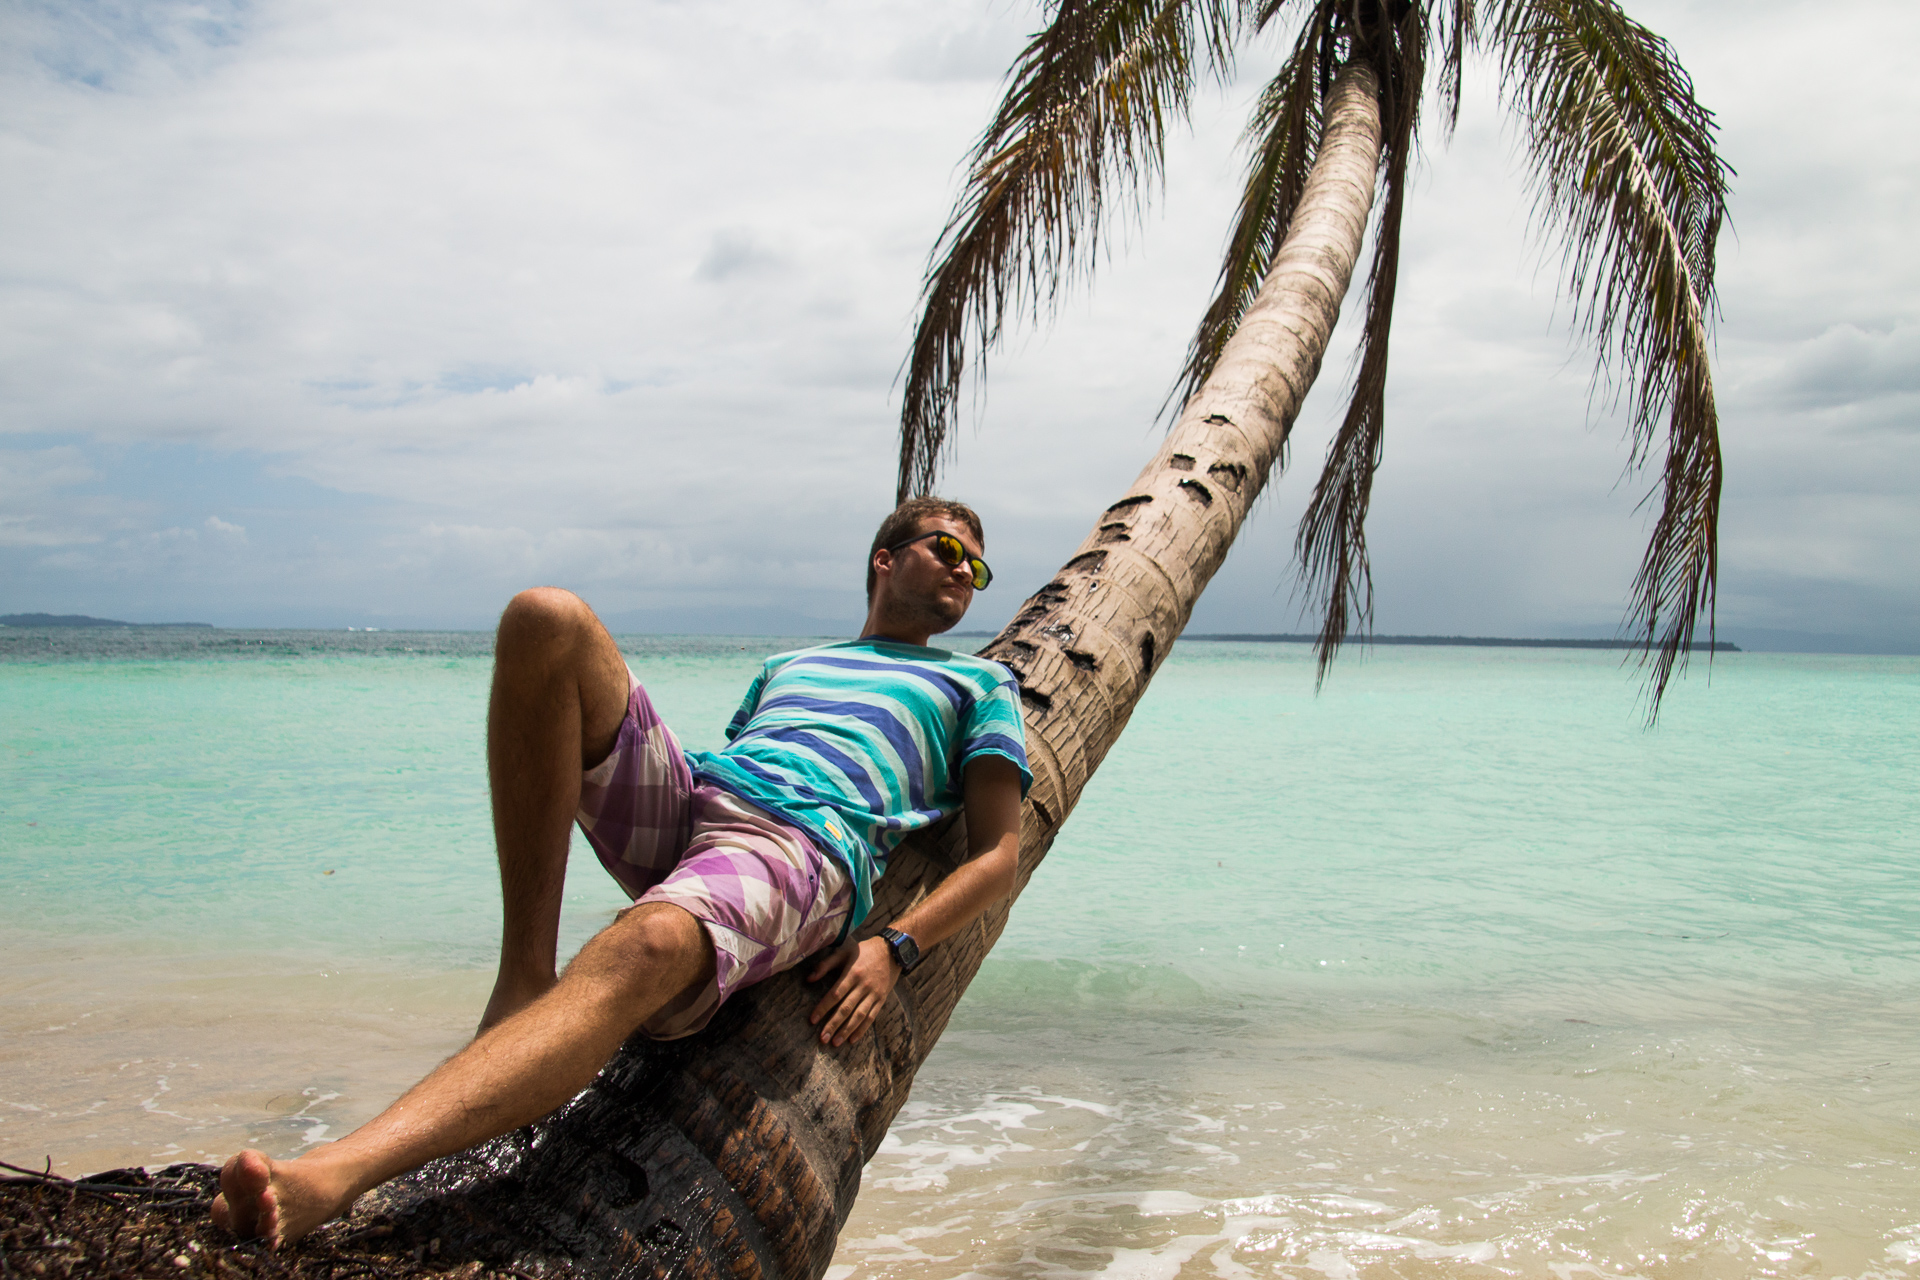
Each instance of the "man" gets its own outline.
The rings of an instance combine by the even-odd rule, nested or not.
[[[500,971],[476,1038],[363,1128],[290,1161],[244,1150],[225,1165],[212,1216],[235,1233],[286,1244],[345,1211],[361,1193],[401,1173],[543,1117],[586,1087],[630,1033],[673,1037],[698,1031],[730,993],[832,946],[807,975],[812,982],[838,975],[810,1015],[827,1047],[861,1039],[905,968],[1013,888],[1021,800],[1029,781],[1014,677],[995,662],[926,647],[931,635],[952,629],[989,578],[979,517],[960,503],[916,498],[883,521],[868,558],[869,613],[860,639],[769,659],[728,729],[728,747],[717,753],[682,753],[596,616],[572,593],[545,587],[516,596],[500,623],[488,723],[488,766],[505,913]],[[864,916],[887,854],[907,835],[964,808],[970,858],[883,934],[855,944],[845,936]],[[571,824],[577,819],[609,871],[637,900],[555,976],[558,921]]]

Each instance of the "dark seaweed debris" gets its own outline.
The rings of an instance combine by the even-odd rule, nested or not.
[[[535,1279],[536,1272],[440,1257],[439,1240],[414,1240],[385,1218],[356,1219],[327,1226],[282,1252],[271,1252],[260,1241],[240,1241],[211,1222],[208,1209],[217,1187],[216,1169],[183,1163],[152,1173],[137,1169],[114,1170],[75,1181],[9,1166],[14,1175],[0,1179],[0,1278],[7,1280],[203,1280],[361,1280],[411,1280],[416,1277],[457,1277],[461,1280]]]

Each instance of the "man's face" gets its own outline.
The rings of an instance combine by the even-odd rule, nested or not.
[[[920,535],[918,539],[892,552],[886,588],[895,604],[909,611],[936,633],[951,629],[962,620],[974,596],[971,566],[966,561],[951,567],[938,554],[931,539]],[[921,522],[916,535],[944,532],[956,538],[970,555],[982,556],[982,547],[963,522],[942,515]]]

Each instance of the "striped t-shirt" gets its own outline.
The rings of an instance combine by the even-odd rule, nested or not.
[[[725,732],[730,744],[718,752],[688,751],[686,757],[695,776],[773,812],[804,829],[848,867],[854,886],[853,924],[863,920],[871,906],[873,886],[893,849],[909,834],[960,811],[964,766],[979,755],[1003,755],[1020,768],[1023,795],[1030,784],[1017,682],[1007,667],[980,657],[881,639],[861,639],[776,655],[767,659]]]

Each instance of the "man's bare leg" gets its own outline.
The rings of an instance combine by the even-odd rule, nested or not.
[[[579,802],[582,772],[603,760],[612,750],[627,707],[630,678],[617,646],[587,605],[571,593],[552,587],[521,592],[508,606],[499,624],[488,718],[488,768],[504,910],[501,958],[495,987],[479,1027],[484,1032],[554,986],[558,925],[570,835]]]
[[[275,1246],[293,1241],[344,1211],[366,1190],[441,1155],[453,1153],[547,1115],[588,1085],[624,1040],[648,1017],[693,985],[710,982],[714,972],[712,945],[702,924],[677,906],[647,902],[627,912],[587,944],[552,989],[485,1031],[372,1121],[336,1143],[326,1144],[294,1160],[274,1161],[257,1151],[244,1151],[227,1162],[212,1212],[216,1222],[242,1236],[264,1236]]]

